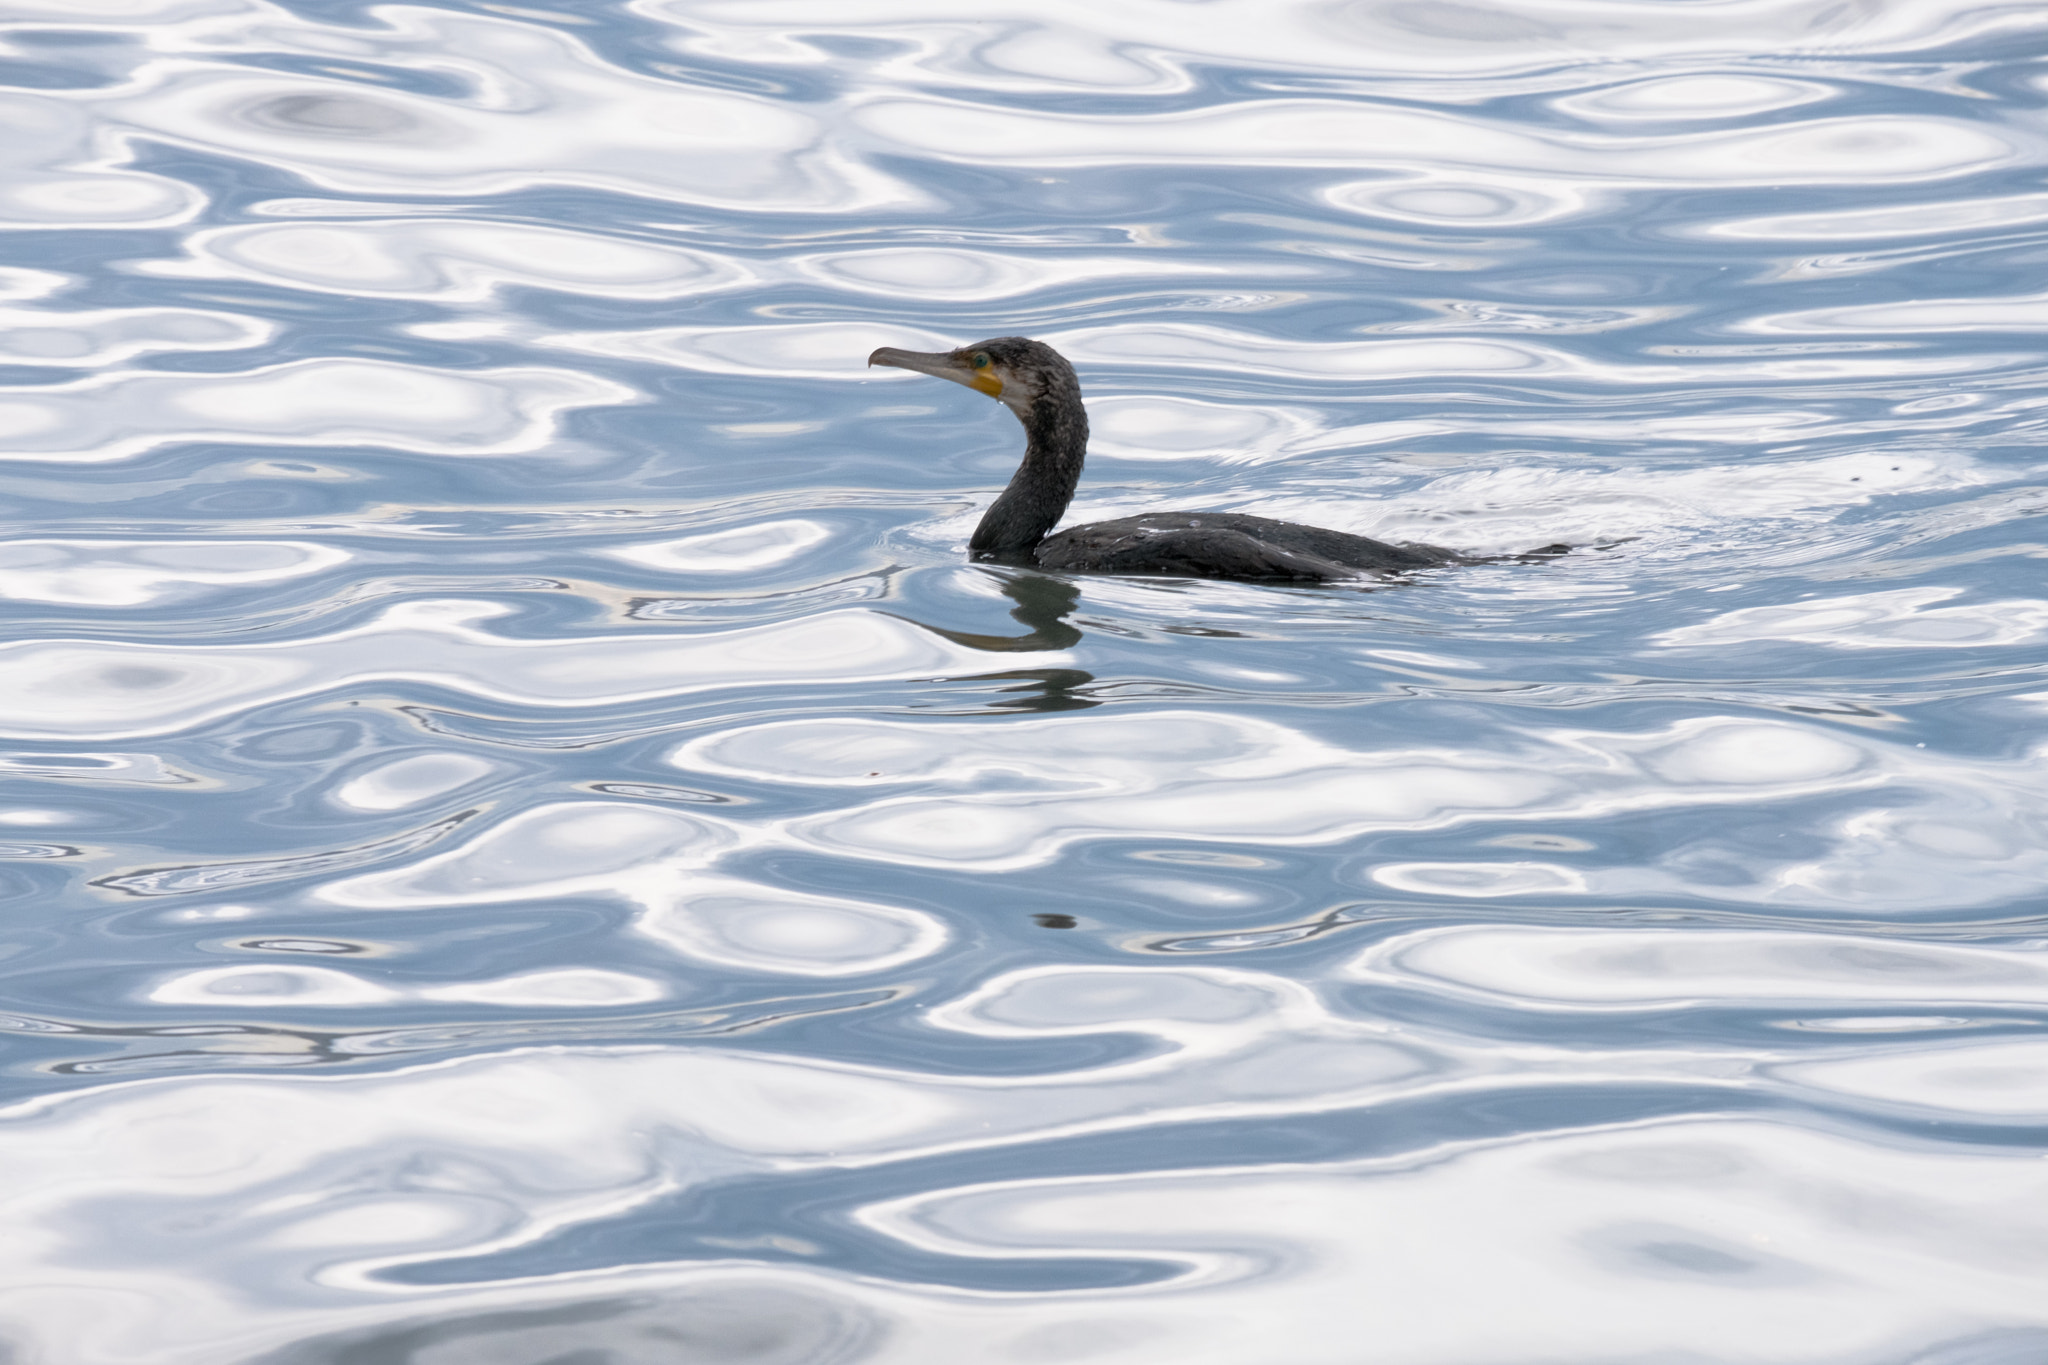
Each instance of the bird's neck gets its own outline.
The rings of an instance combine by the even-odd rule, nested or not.
[[[1084,463],[1089,429],[1077,388],[1070,394],[1054,392],[1042,396],[1022,419],[1028,436],[1023,462],[1005,490],[989,508],[970,539],[970,552],[975,558],[1029,560],[1034,549],[1057,524],[1073,497]]]

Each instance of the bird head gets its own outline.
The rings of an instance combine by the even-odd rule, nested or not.
[[[867,364],[891,366],[948,379],[996,399],[1025,419],[1041,396],[1056,389],[1072,389],[1078,398],[1078,384],[1069,362],[1044,343],[1021,337],[990,338],[949,352],[919,353],[886,346],[873,351]]]

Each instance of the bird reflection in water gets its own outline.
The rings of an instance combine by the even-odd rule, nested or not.
[[[1079,603],[1080,589],[1065,580],[1033,572],[992,572],[1003,595],[1015,603],[1009,615],[1027,630],[1024,635],[1010,636],[958,631],[917,621],[919,626],[961,646],[995,653],[1038,652],[1069,649],[1084,639],[1083,632],[1066,620]],[[1074,668],[1012,669],[972,677],[972,682],[1014,680],[1020,685],[1002,690],[1016,695],[989,704],[996,709],[1036,711],[1081,710],[1101,704],[1077,690],[1096,681],[1092,673]]]

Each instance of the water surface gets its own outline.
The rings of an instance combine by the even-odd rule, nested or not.
[[[2018,1365],[2046,1359],[2048,700],[2040,434],[2048,415],[2048,11],[1969,0],[1383,2],[584,0],[558,4],[9,0],[0,5],[0,581],[1,1359],[146,1365],[813,1365],[1085,1361],[1116,1365]],[[1080,366],[1096,437],[1074,517],[1233,509],[1495,555],[1566,541],[1573,555],[1334,588],[1055,576],[965,562],[965,538],[1022,449],[1010,415],[966,390],[861,363],[878,344],[934,349],[1007,333],[1045,338]]]

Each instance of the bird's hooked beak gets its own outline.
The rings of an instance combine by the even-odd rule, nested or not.
[[[881,347],[872,352],[867,362],[869,366],[882,365],[905,369],[950,380],[994,398],[1001,399],[1004,388],[1002,380],[995,375],[990,365],[977,369],[964,362],[953,353],[917,353],[890,347]]]

